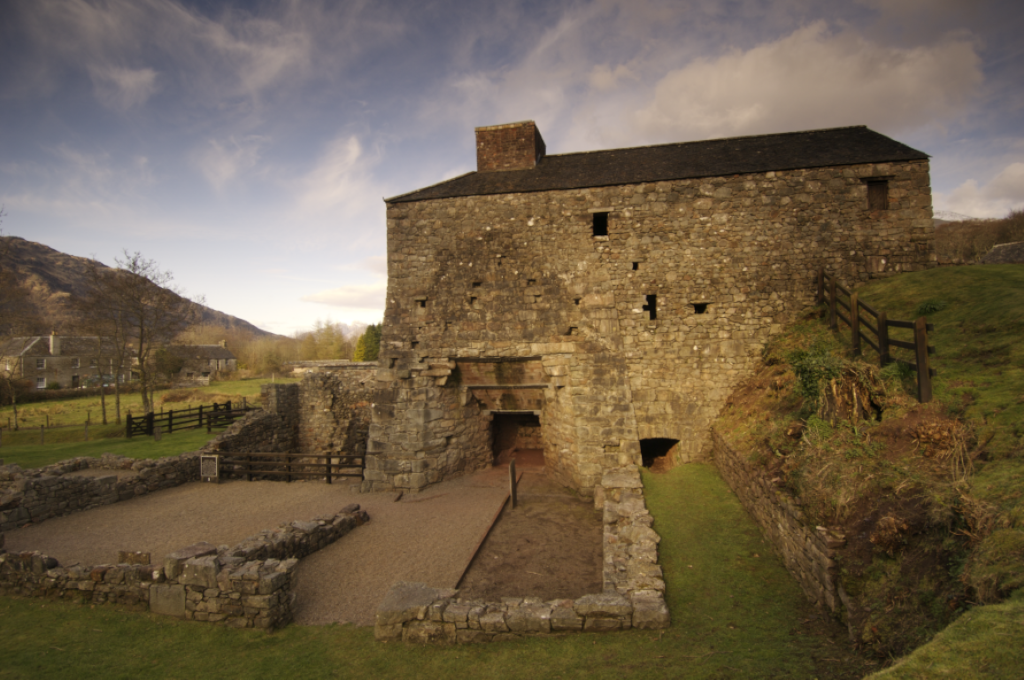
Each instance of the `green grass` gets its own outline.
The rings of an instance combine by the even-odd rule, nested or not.
[[[1000,604],[972,609],[936,636],[931,643],[922,647],[889,669],[870,676],[870,680],[927,680],[943,678],[966,680],[985,678],[1020,678],[1024,670],[1024,591],[1017,591],[1012,599]]]
[[[190,405],[208,404],[213,402],[222,403],[228,400],[239,403],[244,397],[250,404],[259,402],[261,385],[272,381],[268,379],[215,382],[209,386],[190,388],[186,390],[160,390],[155,393],[156,410],[185,408]],[[88,419],[94,424],[101,423],[101,405],[99,395],[72,399],[32,403],[18,406],[18,420],[21,428],[36,428],[47,423],[47,417],[50,425],[75,425],[84,423]],[[122,414],[130,411],[136,415],[141,414],[141,394],[134,393],[121,395],[121,406]],[[13,426],[13,406],[0,407],[0,423],[6,427],[9,420]],[[114,399],[113,394],[106,397],[108,424],[115,422]],[[277,383],[297,383],[299,378],[276,378]],[[189,398],[183,401],[179,397],[186,394]]]
[[[674,624],[665,631],[632,631],[616,634],[581,634],[490,644],[440,648],[374,643],[371,629],[346,626],[305,627],[292,625],[271,635],[178,621],[101,606],[93,608],[39,600],[0,597],[0,678],[136,678],[144,675],[183,679],[206,675],[226,678],[333,677],[356,678],[583,678],[587,680],[636,678],[850,678],[863,676],[864,662],[837,663],[841,646],[813,633],[818,624],[806,622],[815,614],[713,467],[692,464],[660,476],[645,475],[649,504],[663,539],[660,547]]]
[[[41,467],[76,457],[99,457],[106,453],[139,459],[154,459],[194,451],[200,448],[220,432],[209,434],[204,428],[177,432],[169,435],[165,433],[158,443],[153,437],[137,436],[132,438],[96,439],[86,442],[75,442],[41,446],[37,445],[7,446],[0,447],[0,458],[7,464],[17,464],[25,469]]]

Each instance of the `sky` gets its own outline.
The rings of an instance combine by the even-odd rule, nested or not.
[[[1024,204],[1024,4],[1018,0],[635,0],[471,2],[467,0],[288,0],[260,2],[197,0],[1,0],[0,5],[0,200],[3,232],[111,265],[127,251],[156,261],[184,292],[269,331],[290,336],[321,321],[375,323],[382,319],[387,277],[384,199],[475,170],[474,127],[535,120],[551,154],[863,124],[931,155],[933,208],[975,217],[1001,217]]]

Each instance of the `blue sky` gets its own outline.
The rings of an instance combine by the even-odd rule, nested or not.
[[[309,328],[317,320],[376,322],[381,319],[386,285],[385,198],[476,169],[473,127],[535,119],[552,153],[863,124],[930,154],[935,209],[996,218],[1024,204],[1024,4],[1016,0],[727,0],[597,0],[590,2],[329,1],[227,2],[176,0],[4,0],[0,7],[0,201],[6,213],[2,231],[109,264],[126,249],[157,261],[189,295],[205,295],[208,305],[282,335]]]

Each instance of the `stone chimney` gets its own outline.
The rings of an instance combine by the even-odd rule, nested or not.
[[[221,348],[227,348],[227,343],[226,339],[223,339],[218,343]]]
[[[478,172],[533,169],[545,154],[546,146],[534,121],[522,122],[475,128]]]
[[[51,335],[49,339],[50,351],[50,356],[60,356],[61,350],[61,346],[60,337],[56,335],[55,330]]]

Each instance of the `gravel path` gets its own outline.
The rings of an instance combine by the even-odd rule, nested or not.
[[[7,551],[38,550],[59,560],[62,565],[114,563],[120,550],[151,552],[153,563],[161,564],[166,554],[203,540],[216,545],[232,545],[262,530],[275,528],[284,523],[334,513],[349,503],[357,503],[370,514],[370,521],[325,549],[302,560],[298,568],[296,622],[306,624],[345,622],[372,626],[375,608],[393,582],[400,580],[420,581],[436,587],[454,587],[505,499],[508,490],[507,467],[496,468],[436,485],[419,494],[408,494],[395,503],[395,494],[359,494],[351,481],[330,485],[320,482],[226,482],[219,485],[193,483],[140,498],[47,521],[41,524],[5,533]]]

